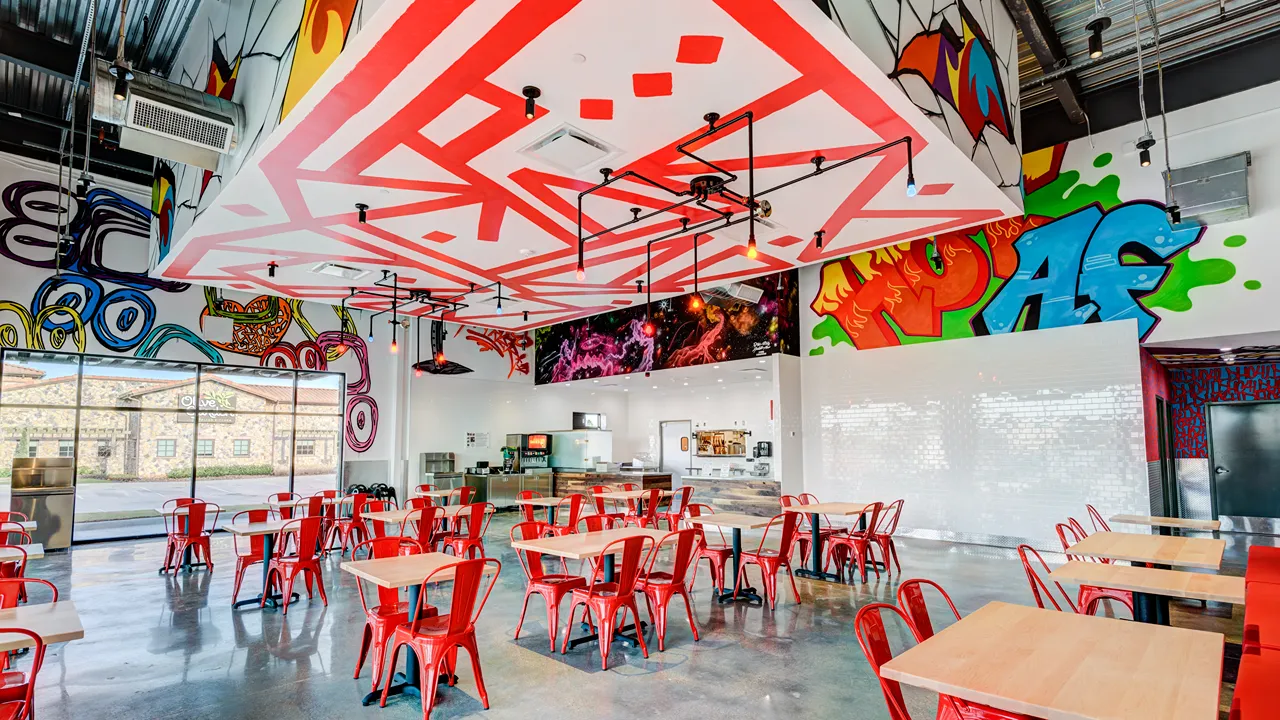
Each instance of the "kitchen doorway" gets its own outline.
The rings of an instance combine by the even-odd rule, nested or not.
[[[1275,476],[1275,468],[1280,465],[1280,402],[1256,402],[1209,403],[1206,407],[1209,442],[1209,461],[1214,517],[1231,518],[1237,532],[1273,532],[1280,514],[1280,483]]]
[[[660,421],[660,472],[672,474],[672,489],[682,487],[682,477],[691,473],[692,453],[692,420],[681,421]]]

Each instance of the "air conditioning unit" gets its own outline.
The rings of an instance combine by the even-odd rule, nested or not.
[[[101,122],[120,126],[120,147],[142,153],[215,171],[221,158],[237,148],[245,124],[243,108],[236,103],[139,72],[130,83],[128,96],[123,100],[114,98],[114,79],[109,72],[109,63],[98,59],[94,103],[94,118]]]
[[[1173,169],[1169,185],[1172,192],[1171,201],[1179,205],[1183,218],[1205,224],[1228,222],[1250,218],[1250,206],[1248,174],[1251,163],[1251,153],[1244,152],[1227,157],[1220,158],[1185,167]]]

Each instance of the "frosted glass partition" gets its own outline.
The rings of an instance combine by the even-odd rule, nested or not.
[[[909,535],[1008,546],[1027,541],[1039,548],[1060,549],[1053,526],[1071,515],[1087,523],[1085,503],[1094,503],[1104,514],[1149,512],[1139,358],[1135,321],[1117,321],[1074,327],[863,351],[846,349],[803,358],[805,489],[824,500],[906,502],[899,532]]]

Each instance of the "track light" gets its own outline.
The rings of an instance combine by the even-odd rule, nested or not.
[[[1103,40],[1102,35],[1103,31],[1110,27],[1112,23],[1111,18],[1100,13],[1101,8],[1097,7],[1095,12],[1089,19],[1085,27],[1090,33],[1088,44],[1090,59],[1098,59],[1103,53]]]
[[[1177,204],[1172,204],[1167,207],[1167,212],[1169,216],[1171,224],[1175,225],[1181,223],[1181,215],[1180,208]]]
[[[936,271],[941,272],[943,268],[943,258],[940,252],[937,242],[935,240],[932,249],[931,261]]]
[[[128,96],[129,80],[133,79],[134,75],[126,65],[114,64],[109,69],[109,74],[115,77],[113,95],[114,99],[118,101],[125,101]]]
[[[1139,150],[1140,165],[1145,168],[1151,165],[1151,159],[1150,148],[1154,146],[1155,142],[1151,133],[1148,129],[1136,142],[1136,146]]]
[[[523,314],[523,321],[527,323],[529,319],[529,315],[528,311],[524,311]]]
[[[643,294],[644,290],[644,280],[637,280],[636,283],[637,290],[637,294]]]
[[[272,261],[267,264],[268,276],[270,278],[274,278],[276,274],[276,270],[278,266],[277,262]]]
[[[536,104],[536,99],[540,97],[541,93],[540,89],[534,86],[525,86],[522,90],[522,94],[525,98],[525,115],[526,119],[531,120],[535,118]]]
[[[823,239],[825,234],[825,230],[819,230],[814,232],[815,246],[817,249],[821,249],[823,246]]]
[[[361,203],[356,203],[355,207],[358,211],[358,219],[359,223],[364,224],[367,222],[367,211],[369,207],[367,204]]]
[[[746,255],[748,259],[757,259],[758,253],[755,237],[753,233],[748,240],[747,250]]]
[[[93,177],[87,173],[82,173],[79,178],[75,196],[82,199],[86,198],[93,183]]]

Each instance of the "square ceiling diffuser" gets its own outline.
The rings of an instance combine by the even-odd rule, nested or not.
[[[571,125],[564,124],[523,149],[521,153],[569,173],[574,174],[618,155],[622,152],[605,142]]]

